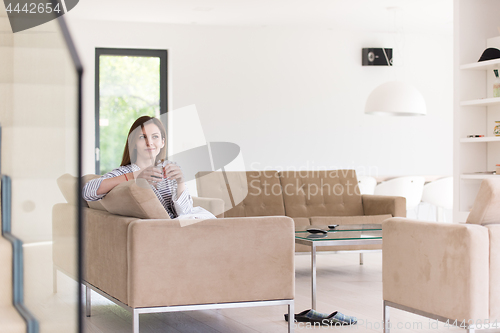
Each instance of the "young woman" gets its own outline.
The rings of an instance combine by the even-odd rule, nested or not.
[[[165,161],[166,153],[166,134],[163,125],[159,119],[147,116],[142,116],[136,120],[130,128],[120,167],[96,179],[90,181],[83,187],[83,198],[87,201],[96,201],[101,199],[118,184],[129,180],[142,178],[147,181],[171,218],[211,218],[216,218],[211,213],[200,207],[193,207],[193,201],[184,183],[183,175],[178,165],[173,162]]]

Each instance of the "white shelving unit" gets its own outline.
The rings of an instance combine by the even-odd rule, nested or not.
[[[496,97],[494,98],[488,98],[472,100],[463,101],[460,103],[462,107],[463,106],[487,106],[491,105],[500,104],[500,97]]]
[[[489,178],[494,178],[499,177],[498,175],[489,173],[483,173],[485,174],[477,173],[473,173],[469,174],[461,174],[460,178],[462,179],[477,180],[481,180]]]
[[[482,71],[487,70],[491,70],[496,69],[500,67],[500,59],[495,59],[493,60],[485,61],[481,62],[477,62],[468,64],[461,65],[459,69],[466,70],[478,70]]]
[[[461,137],[460,142],[465,143],[479,143],[496,142],[500,142],[500,137],[497,137],[489,136],[487,137],[469,138],[462,138]]]
[[[494,136],[493,131],[496,121],[500,121],[500,97],[493,97],[493,84],[494,76],[493,69],[500,69],[500,59],[477,62],[484,50],[489,47],[500,48],[500,35],[497,28],[500,24],[498,18],[500,11],[500,1],[478,0],[454,0],[454,34],[455,38],[454,49],[454,162],[454,222],[465,222],[478,191],[482,180],[500,176],[492,173],[495,169],[495,165],[500,163],[500,137]],[[467,135],[485,135],[485,137],[467,138]]]

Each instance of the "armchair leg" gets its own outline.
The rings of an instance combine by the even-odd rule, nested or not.
[[[294,329],[294,320],[295,322],[294,313],[294,301],[292,301],[292,302],[288,304],[288,333],[293,333]]]
[[[133,314],[133,333],[139,333],[139,314],[136,309],[133,309],[132,316]]]
[[[386,301],[384,299],[383,311],[383,315],[384,319],[383,324],[384,324],[383,333],[390,333],[390,311],[389,306],[386,305]]]
[[[89,317],[91,316],[91,289],[89,287],[85,287],[86,299],[86,316]]]
[[[360,253],[359,256],[359,264],[362,265],[363,265],[363,253]]]

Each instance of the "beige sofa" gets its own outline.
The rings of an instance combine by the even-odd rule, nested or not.
[[[294,225],[292,219],[284,216],[224,218],[209,220],[171,220],[149,187],[131,180],[119,185],[100,201],[89,202],[90,206],[83,208],[84,252],[84,283],[87,287],[87,310],[90,317],[90,288],[133,313],[133,333],[139,333],[139,314],[148,313],[251,306],[288,305],[288,313],[293,317],[294,281]],[[71,265],[74,261],[65,257],[65,247],[73,245],[65,241],[75,235],[75,230],[70,230],[64,218],[74,213],[78,200],[72,190],[76,179],[66,174],[57,181],[68,203],[55,205],[53,209],[53,257],[55,269],[65,272],[76,271]],[[213,210],[221,209],[222,201],[215,199],[202,199],[194,198],[195,204]],[[85,176],[84,182],[97,176]],[[292,320],[288,325],[289,332],[293,329]]]
[[[390,330],[389,308],[393,307],[415,313],[465,328],[471,331],[488,326],[493,329],[492,323],[500,321],[500,179],[484,179],[466,224],[449,224],[393,218],[383,222],[383,279],[384,321],[386,325],[386,333]]]
[[[325,227],[331,224],[380,224],[385,220],[392,217],[406,217],[406,201],[404,197],[365,195],[360,194],[355,170],[301,171],[269,171],[253,171],[200,172],[196,175],[198,196],[209,198],[218,198],[224,200],[224,211],[216,211],[219,217],[281,216],[291,217],[294,221],[296,230],[304,230],[310,227]],[[332,248],[328,247],[320,247],[320,251],[365,250],[381,249],[381,245],[352,245]],[[297,244],[296,252],[310,252],[310,247]]]

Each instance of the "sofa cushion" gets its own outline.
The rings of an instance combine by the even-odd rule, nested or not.
[[[364,215],[361,196],[358,188],[356,174],[354,170],[318,170],[316,171],[286,171],[280,172],[280,178],[283,191],[283,197],[286,215],[292,217],[331,216],[359,216]]]
[[[58,178],[57,180],[57,184],[61,192],[68,203],[72,205],[76,205],[77,203],[76,195],[77,191],[76,190],[76,177],[73,176],[68,173],[66,173]]]
[[[104,198],[100,200],[105,209],[110,213],[118,215],[141,218],[142,219],[170,219],[169,215],[148,183],[143,179],[132,180],[121,183],[112,189]]]
[[[67,173],[59,177],[57,181],[58,186],[67,202],[72,205],[76,205],[77,202],[76,195],[77,178]],[[83,207],[89,207],[91,208],[105,211],[105,209],[99,201],[88,202],[82,199],[81,200]],[[100,175],[90,174],[82,177],[82,187],[89,181],[96,178],[100,177]]]
[[[294,222],[295,230],[297,231],[301,231],[306,230],[306,229],[311,227],[311,222],[309,218],[293,218]]]
[[[320,217],[311,217],[311,226],[327,226],[333,224],[343,225],[360,224],[381,224],[385,220],[393,216],[389,214],[384,215],[359,216],[342,216]]]
[[[377,195],[361,195],[364,215],[379,215],[390,214],[394,217],[406,217],[406,198],[404,197],[393,196]]]
[[[280,183],[277,171],[230,171],[222,172],[219,171],[215,172],[200,172],[196,175],[197,181],[197,189],[199,197],[218,198],[224,200],[225,217],[239,217],[270,216],[285,215]]]
[[[63,196],[70,205],[77,205],[76,193],[77,195],[76,186],[78,185],[76,181],[76,177],[69,174],[70,173],[66,173],[57,179],[57,185]],[[82,199],[81,202],[84,207],[88,207],[86,201]]]
[[[473,205],[473,207],[467,219],[466,223],[477,224],[491,224],[500,223],[500,178],[493,178],[489,179],[484,179],[481,184],[478,194]]]
[[[293,218],[294,221],[295,231],[303,231],[311,227],[311,223],[309,218],[302,218],[298,217],[300,218]],[[295,252],[310,252],[311,250],[311,246],[300,244],[295,244]]]

